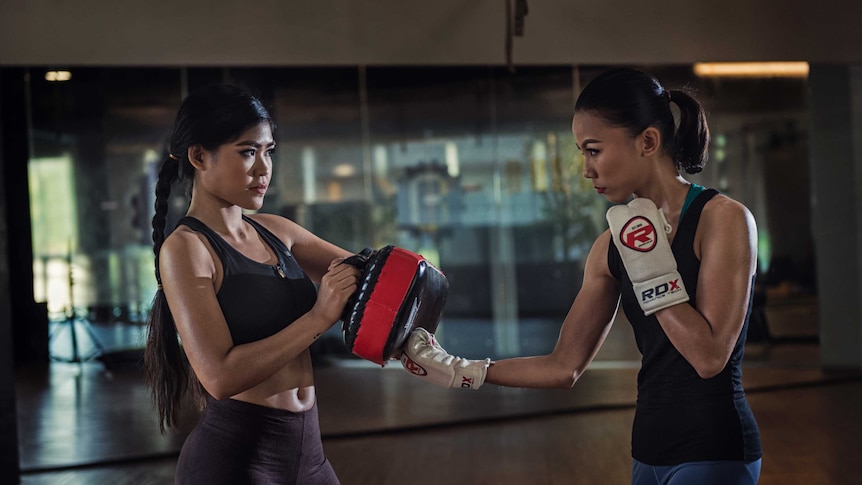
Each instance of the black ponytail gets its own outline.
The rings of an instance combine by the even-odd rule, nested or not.
[[[683,169],[690,174],[700,173],[708,160],[708,146],[710,139],[710,135],[705,113],[701,104],[693,97],[684,91],[674,90],[669,92],[671,100],[679,107],[679,122],[670,151],[679,169]]]
[[[580,94],[575,106],[575,111],[592,112],[612,125],[626,128],[634,137],[650,126],[660,130],[665,150],[673,159],[677,169],[692,174],[701,172],[708,158],[709,131],[703,107],[695,98],[683,91],[678,90],[668,91],[663,88],[656,78],[644,72],[628,68],[617,68],[602,73],[589,83]],[[671,103],[675,103],[679,109],[679,122],[675,123]]]

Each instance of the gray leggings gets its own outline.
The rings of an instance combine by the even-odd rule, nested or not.
[[[209,397],[202,419],[187,438],[180,453],[175,476],[175,484],[235,485],[240,484],[292,485],[297,483],[315,485],[338,485],[339,481],[323,452],[318,420],[317,405],[305,412],[296,413],[230,399],[220,401]]]

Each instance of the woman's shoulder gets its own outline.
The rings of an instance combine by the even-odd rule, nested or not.
[[[608,261],[609,255],[609,251],[612,246],[610,229],[606,229],[595,239],[587,257],[587,265],[594,274],[605,275],[611,275],[610,267]]]
[[[702,221],[704,218],[707,222],[724,223],[732,223],[735,221],[748,221],[752,216],[750,210],[742,203],[723,193],[719,193],[713,197],[704,205],[702,215]]]
[[[163,279],[172,275],[176,276],[185,275],[202,275],[211,276],[216,274],[214,259],[209,243],[204,235],[185,225],[178,225],[164,241],[159,252],[159,265]]]
[[[182,257],[201,251],[207,251],[206,243],[204,242],[205,236],[186,225],[180,224],[167,236],[160,249],[160,256],[163,257],[172,255]]]
[[[611,234],[610,229],[606,229],[596,237],[593,244],[593,248],[599,252],[606,252],[610,245],[611,238]]]
[[[287,218],[280,215],[268,213],[256,213],[248,216],[256,222],[260,224],[272,233],[282,241],[290,248],[296,240],[300,233],[305,230],[295,222]]]
[[[246,216],[263,225],[277,227],[289,221],[288,219],[282,216],[276,214],[266,213],[256,213],[252,214],[249,214]]]
[[[749,239],[756,236],[757,231],[755,220],[750,210],[742,203],[724,194],[718,194],[706,203],[703,209],[698,227],[699,236],[706,236],[708,240],[722,241],[725,237],[732,240],[741,239]]]

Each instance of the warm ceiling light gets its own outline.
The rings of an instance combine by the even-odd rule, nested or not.
[[[807,77],[809,70],[809,64],[806,62],[719,62],[715,63],[695,63],[694,68],[695,75],[706,77]]]
[[[47,71],[45,74],[45,80],[50,81],[67,81],[71,79],[71,71]]]
[[[344,178],[353,176],[356,171],[355,167],[349,163],[342,163],[335,166],[333,170],[333,174],[338,177]]]

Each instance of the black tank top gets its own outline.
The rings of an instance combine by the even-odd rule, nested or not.
[[[224,276],[217,297],[232,337],[234,346],[262,339],[275,334],[309,311],[316,301],[316,288],[300,267],[284,243],[264,227],[249,217],[243,215],[243,220],[251,225],[276,254],[278,261],[276,265],[270,265],[251,260],[229,245],[222,237],[195,218],[186,216],[178,222],[205,236],[222,263]]]
[[[676,349],[665,334],[655,315],[645,316],[638,303],[618,251],[613,244],[609,244],[608,266],[615,278],[621,282],[622,307],[633,328],[637,345],[642,355],[642,364],[638,376],[638,399],[632,433],[632,456],[639,461],[654,466],[670,466],[693,461],[727,460],[750,461],[761,458],[762,452],[758,428],[743,391],[741,365],[751,307],[751,297],[742,330],[726,366],[718,375],[704,380]],[[694,254],[694,239],[703,207],[718,191],[707,189],[700,193],[683,213],[671,247],[692,306],[696,300],[700,262]]]

